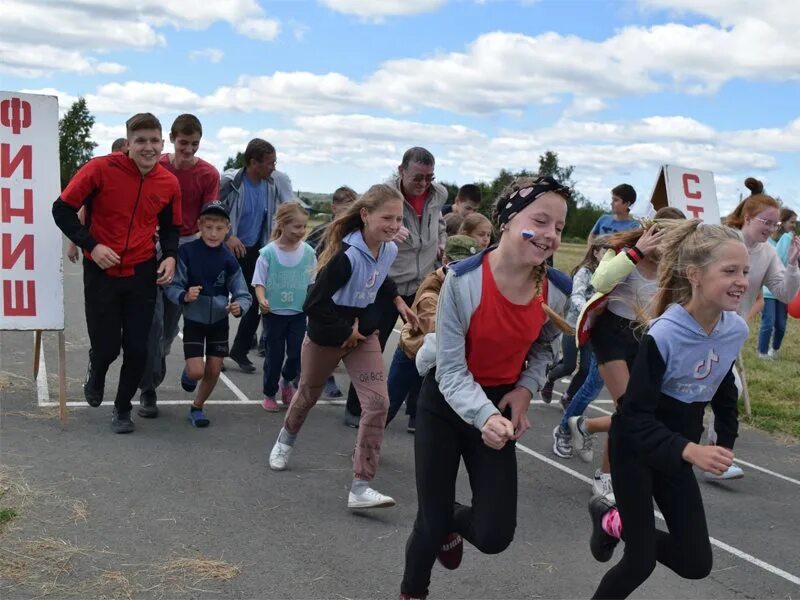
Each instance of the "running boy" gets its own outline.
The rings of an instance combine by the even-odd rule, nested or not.
[[[228,314],[238,317],[250,307],[251,297],[238,262],[223,242],[231,227],[228,212],[222,202],[214,201],[201,209],[198,223],[200,238],[181,246],[176,276],[165,292],[169,300],[182,308],[184,320],[184,353],[186,365],[181,377],[181,386],[191,393],[199,386],[189,414],[190,423],[197,428],[210,425],[202,407],[217,383],[224,358],[228,352]]]
[[[639,224],[637,220],[630,217],[631,206],[635,203],[637,197],[635,189],[626,182],[615,187],[611,191],[611,214],[602,215],[597,221],[593,227],[589,235],[588,242],[591,244],[596,236],[605,235],[638,228]]]
[[[91,345],[84,394],[89,406],[98,407],[102,403],[107,369],[123,349],[123,357],[111,425],[114,433],[129,433],[135,429],[131,416],[131,402],[143,373],[147,354],[148,337],[153,317],[157,286],[173,281],[178,241],[178,227],[181,222],[181,194],[178,180],[158,163],[163,144],[161,123],[151,113],[139,113],[126,122],[129,147],[128,155],[117,152],[90,160],[75,175],[53,205],[52,212],[56,224],[71,241],[84,250],[83,273],[86,320]],[[157,264],[154,240],[158,227],[163,259]],[[85,206],[86,225],[80,222],[77,211]]]

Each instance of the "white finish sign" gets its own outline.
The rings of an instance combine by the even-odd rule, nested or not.
[[[58,102],[56,97],[0,91],[0,330],[64,330],[63,275],[63,235],[53,221],[51,208],[60,191],[58,116]]]

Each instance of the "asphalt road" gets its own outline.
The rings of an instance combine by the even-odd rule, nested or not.
[[[60,539],[90,551],[78,556],[50,590],[51,597],[65,596],[98,573],[122,573],[127,583],[107,586],[101,595],[126,597],[347,598],[396,598],[402,573],[404,548],[416,511],[412,436],[406,432],[402,414],[387,431],[375,488],[396,498],[396,508],[352,513],[346,507],[355,431],[342,425],[343,407],[330,405],[315,407],[299,437],[290,471],[270,472],[266,459],[284,415],[267,413],[260,407],[261,371],[246,375],[228,362],[228,383],[220,382],[207,409],[213,424],[206,430],[193,429],[186,419],[190,397],[177,383],[183,363],[179,340],[168,360],[169,377],[160,390],[161,416],[155,420],[136,419],[137,431],[131,435],[113,435],[109,429],[111,401],[94,410],[83,403],[81,387],[88,348],[83,311],[80,267],[66,263],[65,276],[68,399],[73,402],[66,427],[48,415],[47,403],[58,401],[56,334],[44,334],[46,379],[30,382],[33,336],[29,331],[0,333],[0,369],[3,379],[0,443],[4,472],[23,479],[32,490],[46,491],[30,495],[16,522],[1,535],[0,544],[10,548],[41,537]],[[590,526],[586,508],[594,466],[553,456],[551,431],[562,414],[559,405],[534,404],[531,409],[532,428],[518,446],[519,488],[518,527],[513,545],[500,556],[483,556],[467,544],[462,568],[452,572],[435,567],[431,598],[577,598],[590,596],[608,566],[594,562],[588,548]],[[635,596],[645,598],[790,598],[800,596],[800,448],[746,427],[735,449],[747,476],[730,484],[701,483],[711,534],[715,541],[713,573],[703,581],[686,581],[660,566]],[[169,588],[157,577],[159,566],[186,555],[218,559],[239,567],[239,574],[225,582],[194,574]],[[33,576],[8,580],[0,550],[0,592],[5,598],[31,597]],[[56,497],[79,502],[85,508],[80,518],[66,516]],[[107,378],[106,398],[113,398],[119,360]],[[469,492],[463,472],[458,485],[458,497],[468,503]],[[597,415],[611,406],[600,401],[589,410]],[[337,379],[344,390],[346,374],[337,371]],[[391,357],[397,336],[384,356]]]

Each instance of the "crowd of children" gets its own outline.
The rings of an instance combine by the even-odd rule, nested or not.
[[[400,598],[426,598],[435,560],[450,570],[461,565],[464,540],[486,553],[501,553],[514,538],[518,492],[515,443],[529,429],[528,408],[537,395],[550,404],[560,379],[572,378],[560,401],[565,414],[553,431],[553,454],[593,462],[595,433],[608,433],[589,505],[592,555],[600,562],[609,561],[620,538],[625,542],[622,559],[604,575],[595,598],[625,598],[647,579],[658,561],[685,578],[702,579],[711,571],[712,557],[702,500],[692,465],[711,478],[733,479],[744,476],[732,453],[738,429],[736,366],[752,318],[761,311],[758,357],[776,360],[785,333],[788,302],[800,291],[800,239],[795,233],[797,213],[777,203],[753,177],[744,182],[751,191],[721,226],[688,219],[675,208],[663,208],[644,221],[630,217],[637,192],[627,183],[611,189],[611,213],[600,218],[591,231],[585,255],[569,277],[547,265],[561,243],[571,190],[551,177],[517,178],[494,199],[491,220],[479,211],[484,202],[478,185],[462,185],[452,204],[442,207],[444,187],[433,183],[433,156],[422,147],[408,150],[395,180],[370,187],[361,197],[348,187],[337,188],[332,201],[333,219],[307,234],[308,214],[300,203],[288,200],[289,178],[275,171],[276,149],[262,139],[250,142],[243,167],[220,178],[215,169],[195,156],[203,130],[194,115],[180,115],[169,133],[176,153],[162,155],[161,125],[153,115],[141,114],[128,120],[128,147],[91,161],[79,171],[52,207],[56,223],[84,255],[84,291],[91,350],[84,394],[92,407],[102,403],[106,370],[123,348],[123,363],[112,419],[113,432],[133,432],[131,397],[140,385],[140,416],[157,417],[156,389],[165,376],[165,361],[182,315],[185,367],[179,378],[184,390],[195,393],[188,419],[195,428],[211,424],[205,408],[229,353],[229,315],[250,319],[246,333],[237,337],[235,363],[252,372],[245,347],[255,330],[250,314],[261,314],[264,410],[288,409],[267,461],[273,471],[288,469],[304,420],[321,396],[342,398],[332,374],[342,360],[352,383],[346,419],[358,428],[347,507],[356,509],[394,506],[395,500],[371,487],[379,468],[384,431],[404,403],[414,441],[418,512],[407,546]],[[582,413],[605,385],[616,406],[612,417],[588,418]],[[383,363],[383,347],[399,315],[404,324],[388,372]],[[471,504],[456,501],[456,480],[462,459],[469,475]],[[700,444],[705,406],[712,407],[708,446]],[[664,514],[668,532],[654,527],[653,499]],[[138,208],[143,187],[149,202]]]

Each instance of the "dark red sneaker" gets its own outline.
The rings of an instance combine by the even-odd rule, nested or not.
[[[453,570],[457,569],[462,561],[463,551],[463,538],[457,533],[449,533],[445,539],[437,554],[437,559],[446,569]]]
[[[400,600],[426,600],[427,596],[415,596],[403,593],[401,593],[399,597]]]

